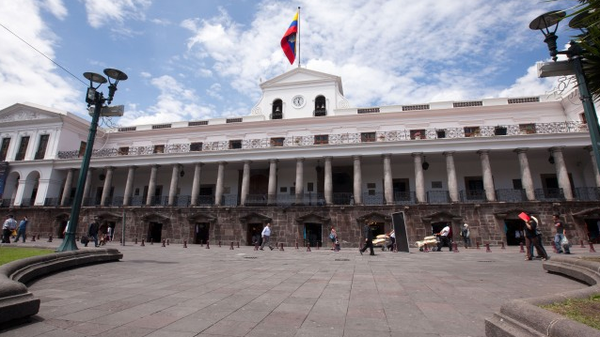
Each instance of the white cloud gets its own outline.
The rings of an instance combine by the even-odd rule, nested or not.
[[[514,84],[510,87],[501,91],[499,94],[500,97],[520,97],[538,95],[551,91],[557,84],[557,79],[552,77],[540,79],[537,74],[537,67],[534,65],[527,69],[527,73],[523,76],[517,79]]]
[[[115,0],[107,1],[85,0],[85,6],[88,17],[88,21],[91,26],[95,28],[99,28],[106,25],[110,27],[113,33],[121,35],[133,35],[131,29],[125,24],[127,20],[145,20],[145,11],[151,4],[151,0]]]
[[[21,102],[30,102],[53,107],[73,112],[81,111],[80,96],[80,83],[57,75],[57,66],[46,58],[54,59],[54,47],[58,39],[41,19],[41,9],[50,9],[52,14],[61,19],[66,14],[59,1],[46,1],[41,8],[39,2],[31,0],[16,1],[6,0],[0,0],[0,23],[8,29],[0,28],[0,81],[2,85],[0,92],[0,109]],[[22,39],[40,51],[36,51],[20,39]],[[39,53],[43,53],[45,57]]]

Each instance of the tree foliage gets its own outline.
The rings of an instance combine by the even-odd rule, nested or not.
[[[580,45],[583,49],[582,56],[584,60],[584,69],[589,89],[595,100],[600,100],[600,0],[580,0],[578,5],[574,9],[573,18],[582,13],[586,13],[581,19],[582,32],[576,38]]]

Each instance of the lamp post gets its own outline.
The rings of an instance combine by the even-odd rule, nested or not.
[[[569,48],[563,51],[557,51],[557,37],[556,33],[559,23],[567,14],[563,11],[552,11],[541,15],[535,19],[530,23],[529,28],[533,30],[540,30],[545,37],[544,41],[547,46],[554,62],[538,64],[538,77],[546,77],[570,75],[575,75],[577,80],[581,100],[590,135],[594,156],[599,169],[600,167],[600,128],[597,115],[592,97],[588,89],[582,62],[582,49],[577,41],[571,40]],[[575,17],[571,20],[569,26],[572,28],[586,29],[582,22],[582,14],[585,16],[586,12]],[[567,56],[567,61],[557,61],[557,54],[563,54]]]
[[[96,73],[86,72],[83,75],[90,83],[86,93],[86,100],[92,116],[85,153],[83,157],[74,200],[72,207],[63,242],[55,251],[59,252],[77,250],[77,246],[75,240],[75,235],[79,217],[83,196],[83,192],[91,158],[99,118],[101,115],[108,116],[122,115],[123,108],[118,108],[109,107],[117,90],[117,85],[119,81],[125,80],[129,77],[119,69],[104,69],[104,73],[108,78]],[[98,91],[98,87],[109,81],[109,91],[108,98],[104,97],[103,93]],[[92,106],[94,107],[91,113]]]

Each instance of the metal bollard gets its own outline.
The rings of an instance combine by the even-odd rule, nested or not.
[[[397,244],[395,242],[393,245],[393,252],[398,252]]]
[[[429,248],[427,244],[424,244],[423,248],[424,247],[423,251],[425,252],[429,252]]]
[[[218,243],[218,247],[221,247],[221,240],[219,240]]]
[[[305,251],[310,252],[311,252],[310,243],[307,243],[307,250]]]
[[[166,240],[166,245],[169,245],[170,243],[169,239]]]
[[[589,252],[595,253],[596,252],[593,246],[593,243],[590,242],[589,244],[590,248],[589,246]]]
[[[53,237],[51,236],[53,235],[49,235],[49,238],[47,242],[52,242]]]
[[[210,249],[209,240],[207,240],[206,243],[206,249]]]
[[[184,240],[183,244],[183,248],[188,248],[187,245],[187,240]]]
[[[166,247],[166,241],[164,238],[162,241],[162,247]]]
[[[501,249],[505,249],[505,245],[504,242],[501,242]]]
[[[145,246],[144,240],[142,237],[141,244],[140,246]]]
[[[137,245],[138,244],[138,240],[136,236],[134,243],[135,244]]]
[[[299,249],[298,241],[296,239],[295,244],[295,249]]]
[[[490,244],[488,243],[485,244],[486,248],[486,252],[490,252],[491,254]]]
[[[259,246],[258,242],[256,242],[254,248],[255,251],[258,251],[259,250]]]
[[[520,253],[525,253],[523,241],[522,243],[521,241],[520,246]]]
[[[231,241],[230,248],[230,250],[234,250],[234,243],[235,242]]]
[[[458,253],[459,252],[458,249],[458,244],[454,242],[452,244],[452,249],[454,253]]]
[[[152,244],[153,246],[153,238],[151,237],[149,241],[151,246]]]
[[[280,244],[280,248],[279,249],[280,251],[284,251],[284,245],[282,241]]]
[[[476,242],[476,249],[480,249],[480,245],[479,242]]]
[[[240,243],[241,242],[237,241],[237,248],[240,248]]]
[[[35,242],[36,240],[36,238],[34,234],[32,237],[32,242]]]

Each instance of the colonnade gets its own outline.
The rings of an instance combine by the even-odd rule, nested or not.
[[[563,154],[563,147],[554,147],[549,149],[555,163],[557,180],[566,200],[573,200],[573,192],[569,178]],[[519,162],[522,186],[528,201],[535,200],[535,191],[527,154],[528,148],[519,148],[514,150]],[[489,150],[478,150],[486,199],[490,201],[496,201],[495,189],[489,155]],[[424,156],[422,152],[412,153],[414,169],[415,189],[416,201],[420,203],[427,203],[423,166]],[[442,152],[445,158],[448,190],[451,203],[460,201],[454,155],[454,151]],[[382,154],[383,193],[386,204],[394,204],[392,167],[391,163],[392,154]],[[354,203],[359,205],[363,203],[362,196],[362,174],[361,169],[362,157],[358,155],[352,157],[353,167],[353,191]],[[324,200],[326,205],[333,205],[333,191],[332,168],[333,157],[328,156],[324,158]],[[305,158],[296,158],[295,173],[295,200],[297,204],[301,204],[304,196],[304,172]],[[277,171],[279,160],[272,158],[269,162],[268,189],[268,204],[275,204],[276,192]],[[246,205],[250,186],[250,179],[251,161],[245,160],[243,164],[240,201],[240,205]],[[172,171],[168,199],[168,205],[174,205],[176,200],[179,181],[182,165],[178,163],[172,165]],[[215,205],[222,205],[224,189],[224,173],[227,162],[222,161],[218,163],[217,177],[215,187]],[[203,163],[195,163],[191,199],[191,206],[198,205]],[[137,166],[129,166],[123,200],[123,206],[130,206],[133,192],[133,183]],[[151,206],[156,187],[159,165],[151,165],[146,204]],[[104,187],[101,198],[102,206],[108,200],[114,172],[116,168],[108,165],[105,169]],[[73,185],[73,177],[74,169],[68,169],[60,205],[66,205]],[[600,188],[600,175],[590,147],[589,149],[596,179],[596,186]],[[91,174],[87,174],[84,190],[84,197],[89,195]]]

